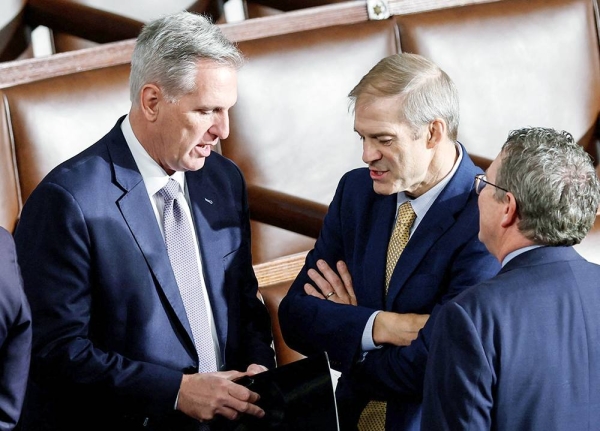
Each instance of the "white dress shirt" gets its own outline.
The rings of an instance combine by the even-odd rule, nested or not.
[[[162,221],[164,208],[164,200],[158,193],[167,183],[171,179],[176,180],[180,185],[180,195],[178,199],[189,221],[194,228],[192,232],[194,239],[196,258],[203,286],[206,286],[203,270],[202,261],[195,226],[190,208],[189,194],[186,187],[185,173],[179,171],[170,176],[163,169],[148,153],[137,139],[132,129],[127,115],[121,125],[121,129],[138,168],[141,174],[151,203],[154,211],[157,223],[164,238],[164,230]],[[205,301],[209,319],[209,323],[217,362],[217,370],[221,369],[223,364],[221,358],[217,333],[211,306],[207,291],[203,296]]]

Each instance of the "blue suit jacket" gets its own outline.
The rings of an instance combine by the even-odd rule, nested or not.
[[[0,430],[5,431],[13,429],[18,421],[25,395],[25,391],[28,377],[31,349],[31,313],[23,290],[21,277],[17,261],[15,247],[11,234],[0,227]]]
[[[600,266],[587,262],[570,247],[544,247],[529,251],[512,259],[495,278],[470,289],[442,308],[437,319],[425,383],[423,430],[523,430],[540,431],[565,430],[574,431],[599,429],[600,423]]]
[[[391,279],[388,295],[384,301],[384,283],[387,247],[395,218],[397,196],[376,195],[367,168],[351,171],[342,178],[325,220],[323,228],[314,250],[309,253],[304,267],[280,306],[279,318],[286,342],[293,348],[307,354],[325,350],[343,373],[338,385],[337,395],[343,429],[352,429],[364,405],[369,398],[388,399],[387,430],[419,429],[422,385],[428,350],[428,340],[438,307],[466,288],[495,275],[499,269],[498,263],[478,240],[478,218],[477,197],[473,190],[474,177],[479,171],[463,150],[464,157],[456,172],[422,220],[402,254]],[[431,317],[417,339],[408,348],[387,346],[367,354],[365,360],[357,364],[361,350],[361,338],[369,316],[376,310],[386,310],[401,313],[431,313]],[[308,296],[304,293],[303,285],[310,281],[306,270],[315,268],[317,259],[325,259],[333,268],[337,260],[345,260],[351,273],[358,302],[358,307],[346,306]]]
[[[32,380],[24,412],[24,425],[32,429],[88,429],[92,425],[106,424],[107,429],[134,429],[144,423],[152,429],[184,429],[188,418],[173,412],[182,374],[196,372],[198,364],[190,328],[161,233],[143,181],[120,129],[121,119],[107,135],[91,147],[53,170],[41,183],[26,202],[15,234],[26,292],[30,300],[34,321]],[[185,174],[201,251],[206,282],[225,368],[245,370],[250,362],[274,367],[269,318],[266,310],[257,298],[257,283],[251,264],[249,220],[245,183],[239,169],[230,161],[215,153],[210,156],[201,170]]]

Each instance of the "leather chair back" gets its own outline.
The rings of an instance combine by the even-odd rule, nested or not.
[[[238,101],[231,111],[231,130],[229,138],[223,141],[222,154],[237,162],[250,183],[329,205],[339,180],[346,171],[364,165],[361,160],[362,145],[353,129],[353,114],[348,108],[348,93],[369,70],[383,57],[398,52],[396,28],[393,20],[379,21],[371,21],[240,42],[239,46],[249,62],[239,72]],[[252,229],[254,244],[253,253],[256,263],[312,248],[315,240],[270,226],[253,222]]]
[[[23,203],[46,174],[60,163],[75,155],[95,142],[110,130],[118,118],[129,111],[128,76],[130,67],[126,65],[77,73],[4,89],[0,93],[0,160],[13,175],[1,175],[0,180],[0,190],[9,204],[0,208],[0,223],[9,230],[13,229]]]
[[[2,0],[0,3],[0,61],[12,60],[20,56],[30,44],[30,34],[29,30],[25,24],[24,15],[26,0]]]
[[[594,0],[506,0],[501,2],[474,5],[396,17],[399,28],[402,50],[420,54],[432,60],[448,73],[458,87],[461,107],[459,138],[470,153],[492,159],[496,157],[510,130],[528,126],[542,126],[567,130],[591,152],[595,153],[593,133],[600,108],[600,64]]]

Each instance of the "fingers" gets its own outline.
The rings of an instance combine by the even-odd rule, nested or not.
[[[344,261],[338,261],[336,266],[346,290],[347,296],[348,294],[350,305],[357,305],[357,301],[355,293],[353,287],[351,275]]]
[[[261,418],[265,414],[264,410],[256,405],[256,403],[260,398],[259,394],[250,390],[243,386],[233,383],[229,390],[229,394],[231,397],[224,406],[225,413],[227,408],[234,410],[235,417],[228,417],[231,419],[236,419],[241,414],[247,414]]]
[[[230,380],[247,374],[234,371],[187,375],[183,376],[178,398],[177,409],[189,416],[201,421],[210,421],[218,414],[232,420],[236,419],[242,414],[249,414],[260,418],[264,416],[264,410],[255,404],[260,398],[259,394]]]
[[[330,293],[335,293],[334,289],[326,278],[318,271],[314,269],[309,269],[307,273],[309,277],[317,287],[319,291],[321,299],[328,299],[331,297]],[[317,262],[317,265],[321,271],[321,268]],[[329,298],[326,296],[329,295]]]
[[[311,284],[307,283],[304,286],[305,293],[308,295],[316,297],[320,299],[325,299],[325,297],[314,287]],[[309,278],[310,276],[310,272],[314,270],[309,270]]]
[[[392,312],[379,312],[375,318],[373,328],[373,339],[376,344],[390,344],[398,346],[407,346],[418,337],[418,333],[422,329],[430,315],[421,315],[410,313],[405,314]]]
[[[247,375],[251,375],[250,376],[258,374],[268,370],[265,366],[257,364],[252,364],[248,366],[247,371]]]
[[[337,267],[338,271],[341,271],[339,276],[325,261],[321,259],[317,261],[317,265],[318,271],[312,268],[308,270],[307,274],[314,284],[314,286],[308,283],[304,287],[305,291],[308,295],[338,303],[345,304],[357,305],[356,297],[353,289],[351,275],[346,266],[342,261],[338,262]]]

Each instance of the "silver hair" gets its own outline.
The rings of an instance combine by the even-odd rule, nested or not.
[[[434,63],[419,55],[407,53],[401,53],[386,57],[378,62],[361,80],[348,95],[352,107],[354,107],[358,98],[364,93],[368,93],[383,97],[404,95],[402,104],[399,108],[400,118],[406,121],[415,132],[437,118],[441,118],[446,122],[450,139],[457,141],[459,118],[459,105],[458,92],[453,82],[445,72]]]
[[[510,133],[501,153],[501,164],[495,180],[497,185],[511,192],[516,200],[520,219],[518,228],[525,237],[540,245],[563,246],[578,244],[586,235],[594,223],[600,200],[600,182],[596,173],[590,156],[574,140],[568,132],[544,128],[524,128]],[[505,199],[505,192],[495,188],[495,199],[500,200]]]
[[[196,89],[195,77],[199,60],[209,60],[221,65],[238,69],[244,64],[244,58],[235,45],[224,36],[219,28],[204,16],[186,12],[181,12],[160,18],[145,25],[139,35],[132,55],[130,79],[130,98],[133,104],[138,105],[141,88],[148,83],[158,84],[169,101],[174,101]]]

